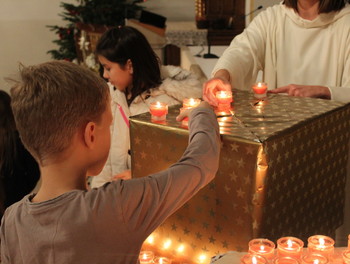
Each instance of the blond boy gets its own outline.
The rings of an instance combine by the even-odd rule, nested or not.
[[[61,61],[53,61],[30,67],[24,67],[21,71],[21,80],[16,83],[11,91],[14,115],[23,143],[40,164],[42,183],[38,193],[28,195],[6,211],[1,223],[1,263],[124,263],[137,263],[139,251],[143,242],[155,228],[213,178],[218,168],[219,148],[219,139],[218,126],[214,113],[205,102],[190,114],[190,136],[189,145],[182,158],[168,169],[148,177],[110,183],[87,192],[85,183],[86,175],[97,175],[101,170],[107,158],[110,144],[110,126],[112,119],[108,86],[104,81],[86,69],[72,63]]]

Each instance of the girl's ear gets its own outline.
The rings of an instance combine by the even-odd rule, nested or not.
[[[131,60],[129,59],[128,58],[126,65],[128,70],[130,74],[133,74],[133,65]]]
[[[85,126],[84,135],[84,141],[87,147],[91,149],[93,149],[95,144],[96,138],[95,139],[96,124],[94,122],[90,122]]]

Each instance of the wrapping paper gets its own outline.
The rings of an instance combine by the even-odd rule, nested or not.
[[[256,100],[251,92],[235,90],[233,94],[234,100],[230,111],[217,113],[222,141],[220,160],[220,167],[215,179],[161,225],[154,233],[154,246],[162,253],[162,245],[167,241],[171,241],[171,247],[163,250],[163,254],[171,254],[174,259],[183,257],[195,263],[209,263],[210,257],[228,251],[247,251],[248,243],[252,238],[263,237],[274,241],[283,236],[295,236],[305,241],[310,236],[316,234],[334,236],[334,230],[342,224],[347,160],[350,132],[350,104],[320,99],[293,97],[282,95],[268,94],[267,99]],[[166,122],[153,124],[149,112],[130,118],[132,165],[133,177],[142,177],[167,168],[179,159],[186,148],[188,141],[188,129],[175,120],[181,105],[170,107]],[[181,244],[185,248],[182,254],[177,249]]]

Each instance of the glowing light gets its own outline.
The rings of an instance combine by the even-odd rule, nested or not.
[[[206,256],[207,255],[203,254],[199,256],[199,261],[200,263],[204,263],[206,259]]]
[[[257,260],[255,256],[253,256],[252,259],[252,264],[257,264]]]
[[[152,234],[146,239],[146,243],[150,244],[154,244],[154,241],[155,239],[153,234]]]
[[[169,249],[172,243],[172,242],[169,238],[168,240],[164,242],[163,247],[165,249]]]
[[[287,243],[288,248],[292,248],[293,244],[291,240],[289,239],[288,238]]]
[[[183,253],[185,249],[185,247],[182,243],[177,249],[177,250],[179,253]]]

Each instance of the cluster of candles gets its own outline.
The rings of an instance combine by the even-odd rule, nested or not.
[[[271,241],[267,239],[254,239],[249,242],[248,247],[248,253],[241,258],[241,264],[264,264],[268,263],[273,264],[331,264],[341,263],[350,264],[350,246],[344,251],[335,253],[334,248],[334,240],[328,236],[318,235],[308,237],[308,242],[307,249],[304,250],[304,245],[303,241],[295,237],[284,237],[277,240],[277,250],[275,250],[275,244]]]
[[[151,117],[152,121],[166,121],[166,116],[168,112],[168,104],[161,102],[154,102],[150,104],[150,109]],[[218,104],[217,109],[219,111],[226,111],[231,109],[231,102],[233,101],[232,92],[230,91],[217,91],[215,95],[217,99]],[[252,89],[254,93],[255,98],[262,99],[266,97],[267,91],[267,84],[265,83],[260,82],[253,84]],[[197,106],[200,104],[201,100],[197,98],[185,98],[183,101],[183,106],[180,110],[180,112]],[[182,122],[184,125],[188,124],[188,119],[186,119]]]

